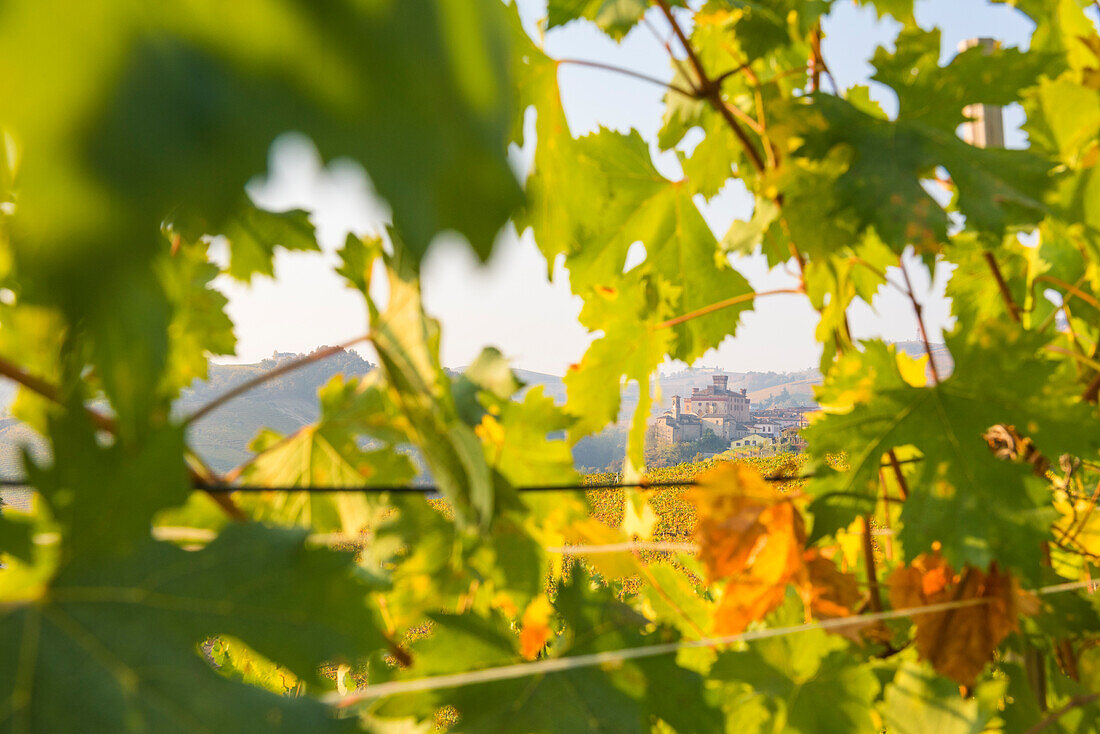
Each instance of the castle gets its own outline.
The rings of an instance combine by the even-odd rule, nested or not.
[[[673,396],[671,410],[666,412],[657,419],[654,428],[654,435],[659,444],[677,443],[700,439],[707,429],[719,437],[728,440],[739,438],[750,432],[750,401],[744,388],[737,392],[728,389],[728,375],[713,375],[712,384],[704,388],[693,388],[691,396],[686,399],[686,409],[681,410],[681,396]]]

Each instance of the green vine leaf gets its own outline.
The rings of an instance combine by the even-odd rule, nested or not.
[[[449,705],[458,710],[464,731],[514,733],[588,732],[607,731],[605,722],[614,722],[615,731],[647,733],[659,718],[679,732],[706,732],[721,728],[721,716],[703,697],[698,674],[679,667],[671,657],[657,657],[623,664],[606,670],[592,667],[539,675],[532,678],[473,685],[436,692],[430,697],[397,697],[384,703],[381,712],[388,717],[423,715],[434,706]],[[605,592],[591,591],[588,578],[578,571],[571,582],[559,589],[554,605],[564,630],[550,646],[552,657],[566,657],[650,643],[636,630],[640,620],[628,606],[616,602]],[[465,616],[434,616],[434,634],[416,646],[424,667],[414,667],[411,674],[417,677],[473,670],[520,660],[517,638],[500,619]]]
[[[805,432],[814,454],[821,455],[847,450],[849,470],[810,482],[809,489],[815,496],[813,537],[822,537],[872,511],[881,495],[878,470],[886,451],[911,445],[921,453],[919,476],[902,508],[901,540],[912,557],[940,541],[944,556],[957,568],[969,564],[983,568],[995,560],[1019,572],[1026,579],[1036,579],[1040,563],[1030,549],[1047,538],[1053,511],[1042,489],[1026,478],[1033,467],[1022,461],[1013,463],[994,456],[983,435],[994,425],[1011,425],[1028,437],[1038,451],[1054,457],[1066,452],[1081,455],[1094,455],[1099,438],[1082,435],[1079,427],[1091,421],[1089,408],[1050,380],[1056,365],[1035,355],[1043,340],[992,323],[971,335],[971,341],[956,335],[947,339],[955,364],[953,374],[938,385],[918,386],[926,376],[910,368],[903,372],[894,349],[880,342],[865,342],[863,352],[842,357],[818,395],[828,414]],[[1053,414],[1047,411],[1054,403],[1060,406]],[[1018,356],[1005,360],[1006,352]]]
[[[1005,684],[1000,681],[985,681],[979,684],[973,696],[965,698],[954,695],[958,688],[957,683],[936,674],[927,667],[913,662],[907,662],[900,668],[891,682],[886,686],[881,709],[890,731],[905,734],[933,731],[949,734],[979,734],[985,731],[998,712],[998,701],[1004,693]]]
[[[230,634],[314,685],[323,685],[317,671],[324,661],[365,659],[386,645],[364,598],[368,590],[354,575],[349,555],[303,547],[305,532],[247,526],[228,527],[202,551],[187,552],[165,543],[147,542],[129,556],[101,565],[62,570],[37,600],[5,608],[0,633],[0,724],[5,730],[38,733],[64,731],[111,732],[220,730],[337,732],[353,729],[312,698],[284,698],[219,676],[202,658],[196,646],[210,635]]]
[[[249,447],[258,454],[244,466],[238,476],[247,484],[277,487],[352,487],[360,485],[397,486],[411,481],[416,473],[410,457],[395,450],[394,444],[403,439],[389,425],[397,413],[376,375],[346,380],[338,374],[319,390],[320,418],[287,438],[266,430]],[[252,509],[257,519],[288,522],[314,528],[320,532],[342,532],[354,536],[370,523],[374,513],[374,502],[365,494],[345,492],[319,493],[288,493],[267,501],[242,503],[246,509]],[[385,440],[389,445],[364,447],[372,438]]]
[[[794,636],[783,637],[756,642],[746,651],[721,653],[710,672],[711,678],[744,684],[746,694],[730,696],[732,713],[737,717],[740,705],[750,704],[749,716],[770,719],[768,726],[759,729],[808,733],[847,734],[872,730],[874,726],[869,707],[879,693],[880,683],[868,665],[861,665],[844,652],[849,644],[842,638],[817,629]],[[773,623],[777,626],[802,622],[800,605],[789,601],[773,615]],[[761,703],[750,699],[760,695],[764,696],[766,713],[752,710]]]

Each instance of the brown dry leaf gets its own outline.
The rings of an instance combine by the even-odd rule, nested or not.
[[[522,620],[520,634],[520,653],[526,660],[534,660],[545,646],[550,636],[549,622],[553,611],[552,607],[545,596],[539,596],[530,603],[524,613]]]
[[[859,583],[854,574],[844,572],[839,569],[834,561],[820,550],[815,548],[805,552],[804,560],[808,573],[808,582],[803,595],[809,608],[820,618],[832,618],[849,616],[854,613],[864,600],[864,596],[859,587]]]
[[[1021,590],[1013,577],[992,563],[988,573],[969,566],[961,579],[938,553],[920,555],[910,566],[897,569],[889,578],[890,598],[894,608],[905,608],[954,601],[984,599],[984,603],[913,616],[916,629],[916,647],[921,658],[929,660],[938,672],[964,685],[971,685],[992,657],[995,649],[1010,633],[1018,629],[1018,615],[1034,613],[1037,609],[1033,596]]]
[[[854,574],[841,571],[827,551],[815,548],[805,552],[804,559],[808,575],[807,581],[800,591],[805,605],[817,617],[823,619],[846,617],[856,614],[865,601],[865,595],[860,589],[858,580]],[[891,633],[879,622],[867,622],[838,628],[830,631],[858,644],[863,644],[867,639],[881,641],[889,639]]]

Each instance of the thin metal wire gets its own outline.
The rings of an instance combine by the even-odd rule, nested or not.
[[[618,664],[623,661],[671,654],[683,649],[707,647],[711,648],[736,643],[779,637],[817,629],[830,630],[861,626],[884,620],[917,616],[988,603],[990,597],[981,597],[823,620],[785,627],[759,629],[728,636],[679,641],[589,654],[546,659],[466,672],[370,685],[346,695],[335,693],[326,694],[321,700],[341,708],[393,695],[460,687],[467,685],[513,679],[579,668]],[[1037,595],[1048,595],[1083,588],[1093,591],[1099,583],[1095,580],[1086,580],[1043,587],[1032,592]]]
[[[438,485],[351,485],[329,486],[280,486],[225,484],[194,482],[191,487],[197,491],[203,491],[214,494],[271,492],[350,493],[387,493],[443,494]],[[664,480],[618,483],[596,483],[592,484],[570,483],[543,485],[521,485],[513,488],[519,492],[584,491],[609,491],[625,489],[636,489],[659,490],[698,486],[697,480],[693,478],[682,480]],[[819,474],[810,473],[795,475],[774,475],[761,477],[764,481],[774,483],[796,482],[816,478]],[[32,487],[25,480],[13,479],[0,479],[0,487]],[[917,463],[924,459],[918,457],[899,461],[899,465]],[[880,466],[888,467],[893,465],[886,462]]]

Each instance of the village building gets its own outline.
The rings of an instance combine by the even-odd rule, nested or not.
[[[731,448],[759,447],[768,446],[774,443],[774,439],[770,437],[761,435],[757,433],[753,433],[731,442]]]
[[[663,445],[698,440],[703,436],[703,422],[700,417],[690,413],[683,413],[681,409],[681,400],[679,396],[674,396],[672,402],[672,410],[666,412],[656,420],[653,430],[658,445]]]
[[[711,384],[704,388],[693,388],[691,396],[681,403],[681,396],[673,396],[672,408],[657,418],[653,430],[658,445],[696,440],[704,436],[708,431],[725,440],[740,438],[754,432],[750,410],[750,400],[745,389],[734,391],[728,389],[728,375],[714,375]]]
[[[767,420],[756,419],[750,423],[753,432],[774,439],[781,433],[782,427],[778,422]]]
[[[787,445],[795,452],[800,453],[806,450],[807,442],[802,436],[799,428],[795,427],[783,428],[781,438],[781,442]]]
[[[732,418],[735,422],[750,423],[750,400],[747,396],[747,390],[743,388],[738,392],[728,390],[728,375],[713,375],[712,384],[704,388],[693,388],[692,395],[686,400],[686,411],[702,417],[712,415]]]

